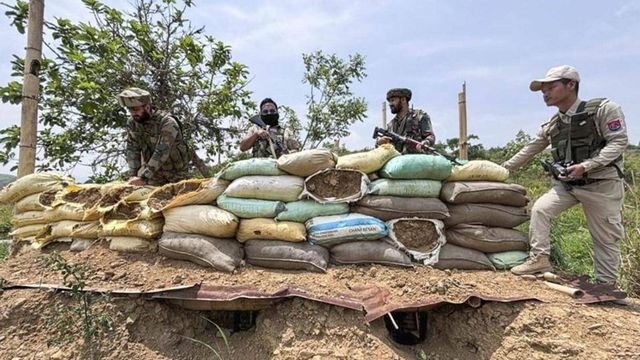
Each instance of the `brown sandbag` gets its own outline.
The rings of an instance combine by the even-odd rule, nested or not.
[[[174,207],[190,205],[209,205],[214,203],[216,199],[226,188],[229,184],[229,181],[220,179],[189,179],[174,183],[167,184],[154,190],[148,197],[147,203],[153,212],[160,212]]]
[[[145,252],[157,252],[157,242],[154,240],[150,240],[133,237],[108,237],[104,239],[109,240],[109,249],[114,251],[121,252],[132,252],[136,253]]]
[[[386,221],[398,218],[409,217],[414,217],[434,219],[443,219],[449,216],[449,211],[447,207],[441,200],[434,198],[410,198],[391,196],[384,196],[368,195],[358,201],[353,207],[351,211],[375,217],[382,220]]]
[[[329,253],[327,249],[321,246],[311,244],[307,242],[295,243],[285,241],[267,240],[250,240],[245,243],[246,262],[253,265],[269,268],[292,270],[304,270],[318,272],[326,272],[327,266],[329,259]]]
[[[239,266],[244,256],[244,252],[241,244],[232,239],[221,239],[202,235],[172,232],[164,232],[158,243],[159,253],[169,258],[189,261],[207,267],[211,267],[219,271],[232,272]]]
[[[459,224],[446,230],[446,238],[448,243],[480,251],[484,253],[490,253],[529,249],[529,240],[527,234],[516,230],[496,227],[489,227],[481,225],[463,224]]]
[[[485,254],[476,250],[464,248],[462,247],[447,243],[440,250],[438,262],[433,266],[438,269],[449,269],[472,270],[495,270],[494,266]]]
[[[475,181],[457,181],[455,182],[448,182],[443,185],[440,195],[440,199],[445,202],[457,204],[472,203],[488,203],[519,207],[526,206],[529,200],[526,196],[527,190],[523,186],[516,184],[509,184],[497,182]]]
[[[368,264],[372,263],[377,264],[406,267],[412,267],[411,259],[407,254],[399,249],[395,246],[384,239],[377,241],[357,241],[340,244],[334,246],[330,249],[331,257],[331,262],[337,264]]]
[[[492,227],[513,228],[529,220],[529,214],[526,207],[515,207],[493,204],[452,204],[448,205],[450,216],[443,220],[447,228],[460,224],[478,224]]]
[[[313,174],[304,180],[304,189],[300,197],[308,197],[320,203],[342,203],[356,201],[361,198],[366,194],[369,182],[367,175],[361,171],[346,169],[327,169]]]

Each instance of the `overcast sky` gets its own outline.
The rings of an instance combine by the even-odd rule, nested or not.
[[[301,82],[304,70],[301,54],[319,50],[345,57],[356,52],[365,56],[368,77],[352,88],[357,96],[365,97],[369,107],[368,118],[352,127],[350,136],[344,140],[348,148],[361,148],[372,144],[372,128],[381,123],[381,109],[387,89],[393,87],[409,87],[413,92],[412,106],[426,110],[430,114],[438,141],[458,136],[457,94],[465,80],[467,84],[468,133],[478,135],[485,147],[505,145],[521,129],[532,135],[556,110],[545,106],[539,93],[529,92],[528,85],[532,79],[542,77],[550,66],[569,64],[577,68],[582,78],[580,98],[607,97],[623,106],[629,129],[630,143],[637,144],[640,139],[640,130],[635,120],[640,114],[637,85],[640,81],[640,1],[451,1],[301,1],[197,1],[187,15],[197,25],[204,25],[207,33],[231,46],[234,60],[248,65],[252,79],[249,87],[256,102],[267,96],[292,107],[303,117],[308,87]],[[10,61],[12,53],[23,56],[26,38],[10,28],[8,18],[0,18],[0,83],[5,84],[10,78]],[[88,21],[89,15],[80,0],[45,1],[45,18],[61,17]],[[0,123],[3,127],[19,123],[21,108],[0,103]],[[123,9],[129,6],[127,1],[104,1],[110,5]],[[83,178],[88,170],[79,167],[73,174]]]

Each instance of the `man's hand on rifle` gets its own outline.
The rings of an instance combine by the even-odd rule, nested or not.
[[[258,129],[255,134],[257,138],[266,139],[269,137],[269,134],[267,130],[262,129]]]
[[[129,177],[128,184],[136,186],[144,186],[145,184],[145,180],[140,177],[135,176],[130,178]]]
[[[390,143],[392,139],[389,137],[385,136],[381,136],[376,139],[376,144],[379,145]]]
[[[559,180],[564,181],[568,181],[573,180],[577,178],[581,178],[584,174],[585,170],[584,166],[580,164],[574,164],[576,165],[571,165],[566,168],[567,174],[566,176],[558,176]]]

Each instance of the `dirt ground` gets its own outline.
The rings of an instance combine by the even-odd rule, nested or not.
[[[332,169],[316,175],[310,178],[306,182],[306,187],[309,192],[320,198],[328,199],[329,198],[345,198],[359,194],[361,190],[362,174],[356,171],[335,169]]]
[[[82,253],[71,253],[66,244],[53,244],[44,253],[56,250],[71,263],[84,263],[89,269],[87,286],[108,289],[154,289],[201,282],[217,285],[233,285],[248,284],[265,291],[274,291],[292,283],[315,294],[349,293],[351,288],[374,283],[389,290],[389,302],[410,302],[426,298],[459,301],[470,292],[500,296],[535,294],[546,302],[535,301],[508,303],[486,302],[476,309],[465,305],[445,305],[429,311],[428,332],[426,341],[416,346],[398,345],[390,339],[382,318],[366,323],[363,312],[301,299],[284,300],[258,313],[255,326],[246,331],[224,331],[229,343],[228,348],[205,317],[226,328],[225,312],[192,311],[161,301],[150,301],[139,298],[116,298],[94,305],[113,319],[114,331],[94,347],[104,359],[195,359],[216,358],[205,344],[219,350],[224,359],[488,359],[624,359],[640,358],[640,302],[635,298],[625,307],[610,304],[578,305],[565,295],[553,292],[537,282],[529,282],[504,272],[462,271],[441,271],[422,266],[410,270],[381,266],[353,266],[331,267],[326,274],[261,269],[249,266],[240,268],[233,274],[215,272],[187,262],[167,259],[155,254],[121,254],[109,251],[105,244],[99,244]],[[40,290],[9,289],[0,294],[0,359],[87,359],[80,339],[68,345],[46,346],[52,331],[47,321],[60,305],[68,304],[72,301],[65,293]],[[31,251],[9,257],[0,264],[0,277],[13,284],[39,283],[61,283],[61,276],[46,269],[38,259],[43,253]],[[444,290],[435,284],[449,284]]]

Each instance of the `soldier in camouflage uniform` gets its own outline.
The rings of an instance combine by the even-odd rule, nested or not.
[[[240,142],[240,151],[246,151],[252,148],[252,157],[272,157],[277,159],[282,155],[300,150],[299,145],[293,136],[292,131],[281,127],[278,122],[279,116],[277,104],[271,98],[265,98],[260,104],[260,117],[266,126],[265,128],[254,125],[250,130],[247,136]]]
[[[190,155],[188,146],[183,136],[181,125],[177,119],[170,113],[158,110],[151,104],[151,98],[149,92],[138,88],[129,88],[118,95],[119,104],[127,108],[132,117],[127,122],[126,159],[127,157],[129,183],[136,185],[152,185],[157,186],[182,180],[189,177],[189,171]]]
[[[409,102],[412,96],[411,90],[404,88],[395,88],[387,91],[387,100],[389,103],[391,113],[396,115],[387,126],[388,129],[398,134],[418,141],[427,146],[433,146],[435,143],[435,136],[429,115],[422,110],[409,108]],[[398,151],[404,154],[413,153],[422,153],[421,148],[402,142],[394,142],[393,144]],[[379,137],[377,140],[377,145],[393,142],[389,137]]]

